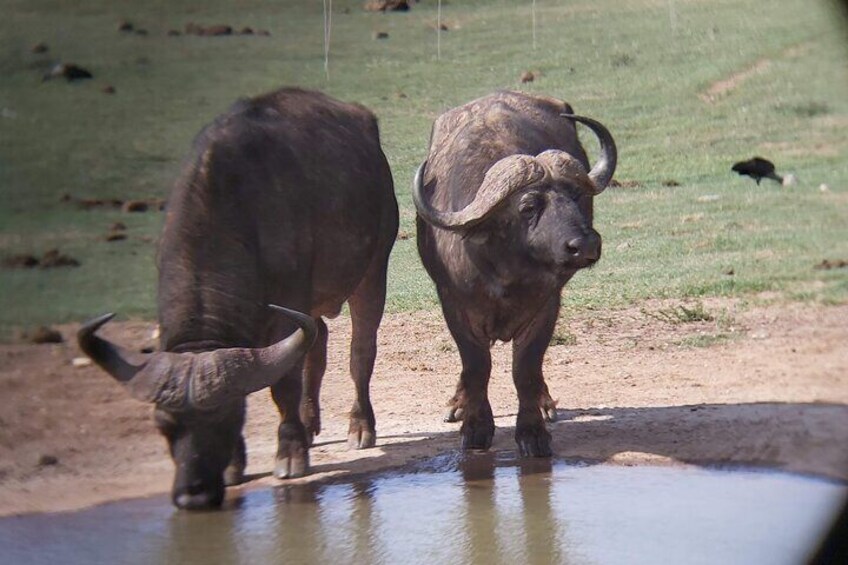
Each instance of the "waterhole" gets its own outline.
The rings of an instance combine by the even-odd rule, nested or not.
[[[77,512],[23,516],[0,520],[0,563],[17,564],[281,563],[378,564],[650,563],[803,564],[848,491],[842,483],[772,471],[655,467],[628,467],[557,461],[519,462],[506,455],[453,455],[433,459],[406,469],[353,481],[230,492],[222,511],[192,513],[174,510],[166,496],[112,503]]]

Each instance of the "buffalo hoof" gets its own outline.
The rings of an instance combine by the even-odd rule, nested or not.
[[[320,423],[316,427],[313,421],[304,425],[305,429],[305,434],[306,444],[308,448],[311,448],[314,444],[316,436],[320,434]]]
[[[314,444],[316,436],[320,434],[320,429],[317,430],[309,426],[306,426],[306,437],[307,447],[311,448]]]
[[[279,479],[295,478],[304,476],[308,473],[309,463],[308,448],[306,444],[305,431],[302,426],[298,426],[288,423],[282,423],[279,428],[278,435],[278,448],[274,472],[274,476]]]
[[[489,403],[486,401],[476,413],[468,412],[465,416],[460,432],[461,436],[461,447],[465,450],[488,450],[491,446],[495,429],[493,415]]]
[[[444,419],[444,422],[449,423],[454,423],[462,421],[464,413],[464,409],[461,407],[452,406],[448,411]]]
[[[289,479],[302,477],[308,474],[309,467],[308,454],[304,451],[302,455],[290,457],[277,457],[273,474],[278,479]]]
[[[461,431],[461,448],[464,450],[488,450],[491,446],[494,434],[494,425],[471,425],[465,422]]]
[[[352,449],[362,449],[371,448],[376,445],[376,431],[368,425],[366,421],[352,419],[350,423],[348,435],[348,446]]]
[[[234,486],[240,484],[244,481],[244,465],[238,465],[230,464],[224,471],[223,479],[225,486]]]
[[[320,410],[317,405],[318,404],[307,400],[301,408],[301,420],[306,430],[306,435],[307,443],[310,448],[313,445],[315,436],[320,435],[321,427]]]
[[[444,419],[444,422],[449,423],[461,422],[466,414],[467,400],[464,390],[459,387],[456,393],[448,402],[447,405],[449,409]]]
[[[238,439],[232,455],[230,462],[224,471],[223,480],[225,486],[234,486],[242,483],[244,479],[244,471],[246,467],[246,448],[243,436],[240,435]]]
[[[357,399],[354,403],[350,413],[350,422],[348,434],[348,446],[352,449],[362,449],[374,447],[376,443],[376,425],[372,407],[368,401],[361,401]]]
[[[515,437],[518,447],[519,452],[522,457],[552,457],[552,451],[550,445],[551,435],[545,428],[543,424],[538,426],[516,427]]]

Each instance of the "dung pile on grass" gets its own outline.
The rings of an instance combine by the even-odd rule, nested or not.
[[[364,8],[367,11],[380,11],[384,12],[389,11],[410,11],[410,4],[405,0],[370,0],[365,3]]]
[[[57,249],[50,249],[40,258],[30,254],[18,254],[5,257],[2,262],[3,267],[9,269],[16,269],[21,268],[26,269],[39,268],[43,269],[63,267],[76,267],[81,264],[78,260],[62,253]]]

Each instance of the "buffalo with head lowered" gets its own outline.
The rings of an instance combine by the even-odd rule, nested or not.
[[[376,353],[376,336],[385,301],[387,260],[398,230],[398,211],[389,167],[381,149],[376,118],[363,106],[343,103],[316,92],[284,89],[238,103],[197,135],[189,159],[171,193],[157,257],[159,273],[158,300],[161,351],[150,354],[133,353],[94,334],[111,317],[107,315],[84,324],[77,337],[82,350],[137,397],[153,404],[155,425],[166,438],[176,467],[172,496],[177,507],[192,509],[219,506],[226,486],[242,480],[246,459],[242,430],[247,394],[269,386],[281,415],[275,473],[280,478],[301,476],[308,471],[308,447],[320,428],[319,389],[326,366],[327,328],[321,316],[335,317],[347,301],[353,325],[350,368],[357,395],[350,415],[349,444],[361,449],[375,444],[375,419],[368,392]],[[286,306],[282,313],[268,304]]]
[[[418,168],[412,190],[417,212],[418,250],[424,266],[435,283],[446,321],[460,353],[462,370],[447,420],[462,420],[461,436],[464,449],[488,449],[494,433],[494,420],[487,393],[491,369],[490,346],[497,340],[513,342],[512,373],[519,400],[515,437],[522,456],[550,456],[550,438],[543,416],[553,421],[557,409],[542,376],[542,361],[557,322],[563,285],[580,269],[593,265],[601,256],[601,237],[593,228],[593,198],[607,187],[616,168],[616,146],[608,130],[596,120],[573,115],[570,105],[556,99],[513,92],[498,92],[444,113],[434,123],[427,160]],[[573,122],[580,121],[594,132],[600,143],[600,157],[591,169]]]

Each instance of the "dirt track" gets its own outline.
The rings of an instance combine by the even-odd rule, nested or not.
[[[670,306],[659,301],[623,311],[584,312],[560,321],[561,335],[573,334],[577,343],[551,346],[545,364],[550,393],[559,400],[560,421],[551,425],[556,455],[631,464],[738,464],[786,469],[848,481],[848,305],[826,307],[797,304],[743,309],[733,301],[707,301],[708,312],[725,312],[721,329],[715,322],[669,323],[645,314]],[[73,509],[115,499],[168,491],[173,469],[163,441],[151,426],[150,408],[133,400],[96,367],[71,367],[79,352],[73,343],[54,345],[1,345],[0,355],[0,515]],[[330,321],[330,360],[322,394],[323,431],[312,451],[313,480],[392,467],[457,448],[457,425],[442,423],[446,400],[453,394],[459,359],[440,317],[435,312],[387,315],[381,330],[379,358],[371,391],[378,420],[378,448],[349,452],[344,442],[353,390],[347,374],[348,318]],[[266,392],[251,395],[246,429],[251,480],[243,488],[266,488],[278,483],[269,475],[275,450],[277,412]],[[517,402],[509,372],[509,345],[496,345],[490,396],[498,428],[493,449],[514,451],[512,432]],[[104,332],[124,345],[139,347],[148,344],[152,323],[111,323]],[[713,342],[717,333],[730,337],[709,347],[686,346],[693,341]],[[63,334],[70,339],[75,327],[63,327]]]

